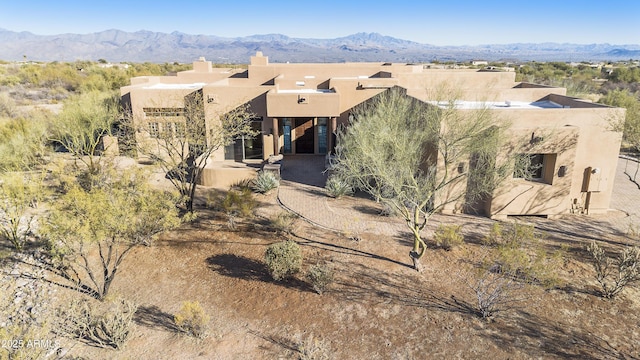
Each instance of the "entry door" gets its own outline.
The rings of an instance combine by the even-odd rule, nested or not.
[[[295,149],[296,153],[301,154],[314,154],[314,133],[313,118],[295,118],[295,134],[296,138],[295,143]]]

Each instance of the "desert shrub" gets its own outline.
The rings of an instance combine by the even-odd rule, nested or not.
[[[515,280],[511,274],[483,269],[474,276],[469,276],[464,279],[467,288],[471,290],[475,299],[475,311],[478,316],[486,320],[490,320],[499,313],[512,309],[528,297],[522,291],[526,285]]]
[[[206,338],[209,320],[209,317],[198,302],[184,301],[181,308],[174,316],[174,321],[177,327],[183,332],[191,336],[198,338]]]
[[[628,285],[640,280],[640,248],[627,246],[619,252],[617,257],[613,259],[607,256],[604,250],[594,241],[587,246],[587,250],[591,256],[592,263],[596,271],[596,280],[601,286],[603,298],[613,298],[623,290]]]
[[[563,251],[559,250],[550,254],[544,249],[542,242],[543,236],[536,232],[533,225],[520,224],[516,222],[505,226],[499,225],[494,226],[484,240],[485,244],[494,244],[496,248],[493,257],[486,262],[486,268],[490,268],[515,277],[522,281],[540,284],[546,287],[552,287],[558,283],[557,270],[563,260]]]
[[[296,221],[297,221],[298,217],[296,214],[284,211],[280,212],[270,219],[271,226],[276,232],[286,234],[290,234],[293,230]]]
[[[251,189],[253,180],[248,178],[244,179],[242,179],[237,181],[230,185],[230,190],[235,190],[240,191],[249,190]]]
[[[254,211],[257,204],[250,190],[246,189],[239,190],[229,190],[226,195],[222,205],[223,209],[227,212],[234,212],[241,216],[246,217],[252,216]]]
[[[332,351],[328,342],[315,336],[311,333],[306,336],[299,333],[294,337],[295,349],[298,353],[298,358],[301,360],[327,360],[331,358]]]
[[[327,265],[316,264],[310,267],[308,271],[306,276],[312,287],[318,294],[321,294],[329,288],[332,284],[334,280],[334,276],[333,269]]]
[[[275,173],[268,171],[260,171],[255,179],[253,179],[251,186],[253,190],[257,192],[262,194],[266,194],[272,190],[278,187],[280,181],[278,177]]]
[[[325,186],[325,189],[330,196],[336,198],[340,198],[340,197],[352,194],[353,192],[351,185],[338,177],[332,176],[327,179]]]
[[[37,176],[24,176],[18,173],[0,173],[0,241],[5,240],[9,241],[16,250],[20,251],[26,246],[29,239],[34,237],[32,231],[33,224],[37,226],[36,211],[39,201],[43,200],[45,196],[46,190],[43,184],[43,175]]]
[[[492,246],[494,245],[498,245],[501,241],[503,231],[503,227],[500,223],[496,222],[492,224],[492,226],[488,234],[487,234],[483,237],[482,242],[486,245]]]
[[[291,277],[300,271],[302,263],[302,256],[300,247],[296,242],[289,240],[280,242],[268,246],[265,252],[265,260],[268,271],[274,280],[280,281]]]
[[[59,316],[61,320],[59,330],[64,334],[103,348],[110,347],[116,349],[121,349],[124,345],[131,334],[131,327],[137,307],[133,302],[122,299],[115,300],[107,311],[100,311],[93,307],[88,300],[83,299],[81,300],[75,300],[63,308],[59,309]]]
[[[457,246],[461,245],[464,241],[464,237],[461,232],[461,225],[450,224],[448,225],[440,224],[436,230],[434,238],[436,245],[448,251]]]
[[[230,189],[227,193],[222,203],[222,207],[228,218],[228,227],[232,230],[236,230],[236,222],[238,217],[251,217],[257,205],[250,188],[243,188],[239,190]]]

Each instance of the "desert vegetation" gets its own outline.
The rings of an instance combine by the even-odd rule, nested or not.
[[[443,204],[431,202],[440,182],[428,172],[418,174],[398,171],[401,160],[413,165],[426,160],[412,157],[416,152],[398,153],[394,169],[381,168],[377,178],[355,178],[361,168],[343,168],[355,150],[343,149],[326,189],[335,204],[355,199],[377,210],[380,221],[398,221],[410,235],[397,238],[369,231],[358,232],[358,242],[343,233],[317,228],[277,205],[278,178],[266,172],[224,190],[195,188],[192,173],[175,183],[164,177],[163,163],[144,164],[105,151],[102,137],[112,134],[122,116],[115,91],[137,75],[156,75],[187,69],[181,64],[121,64],[104,68],[105,61],[65,63],[0,63],[0,335],[2,359],[191,357],[328,359],[333,358],[420,358],[431,357],[495,358],[565,357],[590,358],[632,358],[640,353],[635,337],[638,321],[639,254],[636,233],[622,234],[600,219],[582,223],[527,218],[506,222],[437,214]],[[624,151],[638,152],[639,71],[633,63],[594,68],[588,64],[532,63],[517,67],[518,79],[567,87],[572,94],[587,94],[599,102],[627,108],[626,122],[611,121],[624,131]],[[499,139],[499,127],[464,127],[469,122],[484,124],[483,112],[464,120],[446,108],[432,117],[462,125],[439,140],[466,144],[465,151],[492,153],[496,149],[480,147],[476,140]],[[250,114],[242,111],[228,119],[229,137],[243,131]],[[367,185],[373,200],[348,196]],[[420,185],[411,193],[396,191],[409,179]],[[433,133],[424,133],[411,141],[432,145]],[[412,111],[411,105],[392,98],[379,100]],[[348,146],[349,132],[339,134]],[[415,128],[431,124],[425,117]],[[493,187],[493,179],[485,179],[487,188]],[[371,116],[371,107],[358,116]],[[413,271],[421,259],[422,272]]]

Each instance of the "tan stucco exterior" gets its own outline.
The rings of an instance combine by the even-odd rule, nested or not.
[[[493,217],[505,217],[509,215],[562,215],[573,211],[594,213],[608,211],[621,135],[609,129],[610,119],[624,115],[624,110],[591,103],[566,96],[566,89],[516,82],[514,71],[488,71],[465,69],[433,69],[420,64],[367,63],[309,64],[270,63],[259,51],[251,60],[247,70],[215,68],[202,58],[194,62],[193,70],[179,73],[174,76],[132,78],[131,85],[121,88],[122,100],[129,106],[135,123],[164,122],[149,116],[149,108],[184,108],[184,98],[196,92],[202,96],[207,129],[216,123],[221,115],[247,102],[259,120],[256,124],[262,132],[259,141],[246,140],[232,149],[220,149],[213,154],[200,182],[209,186],[224,186],[243,177],[251,176],[255,170],[241,164],[259,162],[275,154],[328,154],[334,145],[332,133],[340,124],[347,124],[351,109],[387,89],[396,86],[406,89],[407,95],[426,102],[434,100],[443,88],[455,89],[457,98],[470,103],[484,103],[499,117],[508,119],[511,125],[509,131],[514,147],[525,144],[528,153],[544,155],[543,177],[536,180],[508,179],[484,206],[485,213]],[[148,141],[149,134],[136,132],[136,141]],[[460,211],[460,203],[445,207],[444,212]],[[532,137],[545,139],[539,143],[531,141]],[[177,115],[172,121],[186,121]]]

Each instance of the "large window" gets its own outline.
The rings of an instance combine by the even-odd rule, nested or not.
[[[242,136],[236,139],[233,144],[231,144],[225,147],[225,159],[230,160],[241,161],[249,159],[262,160],[263,158],[263,147],[262,124],[262,119],[254,119],[251,124],[251,128],[258,133],[255,137],[247,136]]]

